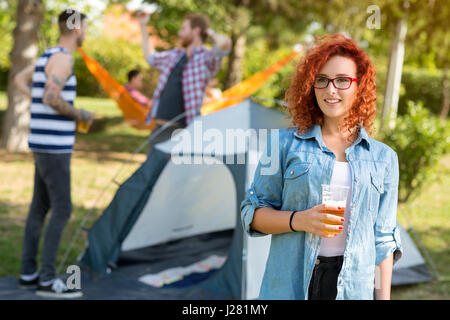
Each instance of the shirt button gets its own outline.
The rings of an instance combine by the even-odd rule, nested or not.
[[[294,171],[292,169],[290,172],[291,175],[294,175]]]
[[[359,182],[359,178],[357,176],[355,179],[356,182]]]
[[[250,191],[250,195],[253,195],[255,193],[252,191]]]

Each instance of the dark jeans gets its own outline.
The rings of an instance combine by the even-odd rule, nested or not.
[[[21,273],[27,275],[35,273],[38,269],[36,260],[43,224],[49,210],[53,209],[46,228],[41,256],[41,268],[39,278],[41,282],[48,281],[54,279],[56,275],[56,262],[59,245],[63,231],[70,217],[72,209],[71,196],[70,164],[71,160],[71,153],[61,154],[51,154],[34,152],[35,171],[33,196],[28,215],[25,228],[22,252],[22,262]]]
[[[320,263],[315,265],[309,287],[308,300],[335,300],[337,293],[337,280],[342,266],[343,260],[343,256],[338,256],[334,257],[317,257]]]
[[[162,131],[158,132],[162,126],[163,125],[157,124],[155,128],[152,131],[149,138],[149,147],[147,152],[147,156],[153,151],[154,147],[155,144],[169,140],[171,137],[173,132],[177,129],[183,129],[183,127],[174,125],[173,126],[169,126],[165,129]]]

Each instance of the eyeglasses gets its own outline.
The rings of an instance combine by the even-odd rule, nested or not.
[[[329,79],[325,77],[319,77],[315,79],[313,87],[317,89],[322,89],[327,88],[330,82],[332,82],[334,87],[340,90],[344,90],[348,89],[351,85],[353,81],[357,81],[360,79],[349,77],[338,77],[333,79]]]

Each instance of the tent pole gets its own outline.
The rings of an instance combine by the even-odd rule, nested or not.
[[[106,191],[113,182],[120,187],[120,185],[116,179],[121,172],[122,172],[126,165],[128,165],[136,154],[140,152],[143,148],[155,138],[169,126],[180,119],[186,116],[186,112],[180,114],[170,120],[157,130],[156,130],[154,135],[150,139],[146,139],[130,156],[127,160],[124,161],[122,165],[104,188],[95,201],[91,209],[85,214],[70,243],[64,254],[64,255],[57,269],[57,274],[60,274],[61,271],[75,242],[78,238],[81,232],[81,231],[85,229],[85,225],[89,216],[90,216],[99,200],[103,197]]]
[[[127,164],[131,162],[132,158],[146,145],[150,142],[147,138],[131,155],[122,165],[112,178],[104,188],[94,202],[90,210],[86,212],[80,224],[71,240],[71,241],[57,269],[57,274],[60,274],[62,267],[63,267],[74,244],[82,230],[83,230],[88,218],[94,210],[95,207],[99,200],[102,199],[107,190],[112,183],[116,183],[119,186],[116,179],[123,170]]]
[[[94,202],[92,208],[85,214],[70,243],[64,254],[64,255],[57,269],[57,273],[59,274],[67,259],[69,254],[70,253],[75,242],[78,238],[82,230],[85,230],[85,225],[88,218],[94,210],[95,206],[98,202],[104,195],[108,187],[113,183],[120,187],[120,183],[116,179],[125,167],[125,166],[129,164],[135,155],[140,152],[143,148],[155,138],[168,127],[186,116],[186,112],[185,112],[176,116],[156,130],[154,135],[150,139],[146,139],[130,156],[127,160],[126,159],[116,173],[102,191]],[[283,101],[274,99],[255,96],[240,97],[246,99],[271,101],[281,105],[286,107],[286,105]],[[242,290],[247,290],[243,287]],[[243,286],[246,284],[243,282]],[[229,98],[234,98],[232,97],[226,97]]]

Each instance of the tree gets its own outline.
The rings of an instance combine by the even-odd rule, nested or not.
[[[14,43],[11,53],[11,67],[8,78],[8,106],[3,124],[2,140],[1,147],[5,148],[9,151],[18,152],[25,152],[28,148],[27,143],[29,119],[29,99],[22,94],[15,85],[13,80],[16,74],[24,68],[33,63],[37,56],[38,50],[38,30],[43,17],[44,7],[42,0],[19,0],[17,5],[16,26],[13,33]]]
[[[405,38],[405,64],[421,68],[425,68],[432,72],[437,69],[442,69],[443,73],[442,82],[442,91],[443,99],[441,115],[441,119],[446,119],[450,106],[448,72],[448,62],[450,59],[450,42],[448,21],[450,20],[450,6],[443,0],[419,0],[397,1],[388,0],[384,2],[381,11],[388,14],[387,28],[392,31],[395,27],[394,23],[400,21],[404,13],[403,6],[406,2],[409,6],[407,11],[408,31]],[[381,122],[385,121],[381,118]]]
[[[238,6],[233,8],[234,18],[232,22],[232,28],[230,37],[232,42],[232,46],[228,63],[224,87],[227,89],[242,81],[242,64],[245,53],[247,38],[247,33],[251,23],[251,13],[248,7],[249,5],[249,0],[242,0]]]
[[[224,0],[220,2],[212,0],[199,0],[195,1],[185,0],[161,0],[147,1],[156,3],[163,9],[160,15],[156,14],[152,21],[158,30],[167,30],[169,34],[175,35],[183,15],[189,12],[201,12],[207,14],[210,18],[213,26],[220,32],[228,34],[232,41],[232,48],[228,60],[224,84],[225,90],[242,80],[242,64],[249,41],[249,34],[252,29],[260,27],[264,30],[263,36],[276,45],[280,34],[286,32],[292,34],[305,30],[310,21],[311,23],[308,7],[312,5],[315,1],[279,0]],[[293,35],[290,39],[296,39]],[[159,35],[164,38],[163,34]]]
[[[405,41],[407,30],[407,11],[409,6],[408,2],[405,2],[405,14],[401,17],[397,19],[394,35],[391,45],[389,63],[385,89],[384,101],[379,131],[382,131],[385,119],[389,121],[389,129],[395,129],[395,122],[397,115],[400,92],[401,80],[404,59],[405,47]]]

